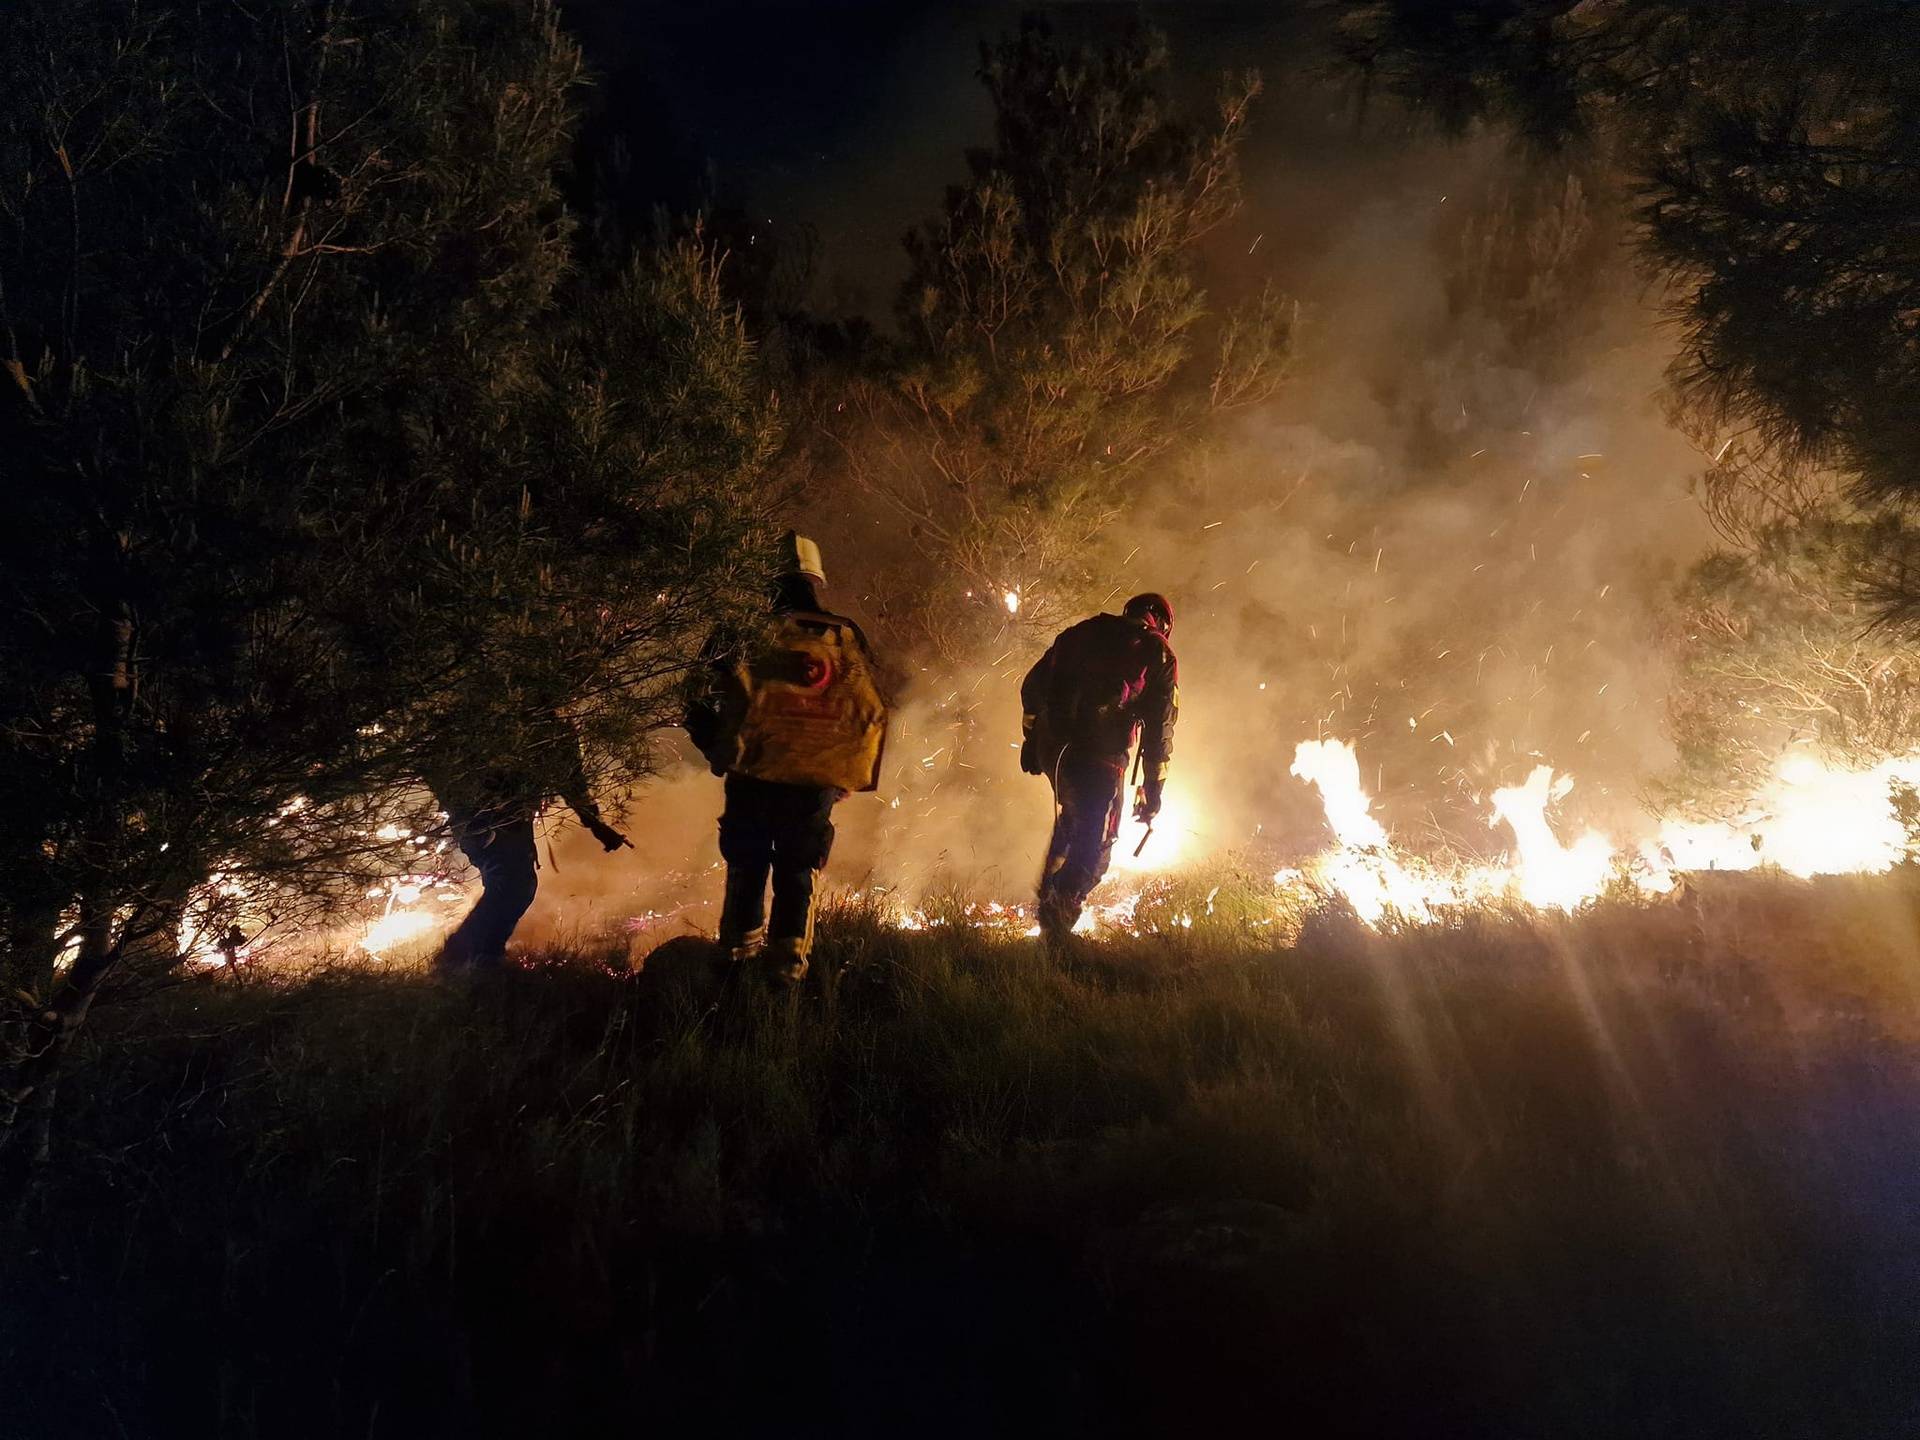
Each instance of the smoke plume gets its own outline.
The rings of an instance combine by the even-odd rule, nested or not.
[[[1249,209],[1210,257],[1214,292],[1228,296],[1274,281],[1302,302],[1307,340],[1298,375],[1276,402],[1235,418],[1208,446],[1170,458],[1100,543],[1108,609],[1143,588],[1173,597],[1183,701],[1168,812],[1142,864],[1256,853],[1263,863],[1318,850],[1328,839],[1314,791],[1287,773],[1299,741],[1332,737],[1354,742],[1377,810],[1401,845],[1494,854],[1511,838],[1489,825],[1489,794],[1547,764],[1576,782],[1560,808],[1568,829],[1591,822],[1628,837],[1644,824],[1644,782],[1671,761],[1661,722],[1666,673],[1656,642],[1663,596],[1709,538],[1687,485],[1701,461],[1662,413],[1662,374],[1670,354],[1657,302],[1636,283],[1618,201],[1599,183],[1519,157],[1498,135],[1456,142],[1356,131],[1343,96],[1306,77],[1311,57],[1269,73],[1271,96],[1245,156]],[[1018,773],[1018,681],[1048,640],[1009,610],[999,643],[972,665],[950,667],[894,652],[906,674],[882,792],[843,803],[831,881],[916,898],[947,888],[1011,900],[1031,893],[1052,812],[1045,784]],[[557,836],[530,935],[644,918],[643,935],[713,924],[719,783],[691,758],[634,801],[628,825],[637,849],[607,858],[575,831]],[[843,523],[816,526],[829,563],[855,573],[887,522],[845,495],[817,506]],[[831,599],[866,623],[883,607],[856,585]],[[1007,577],[1024,596],[1045,597],[1048,576]],[[897,235],[917,216],[909,212],[872,220]],[[965,84],[970,58],[954,54],[954,84]]]

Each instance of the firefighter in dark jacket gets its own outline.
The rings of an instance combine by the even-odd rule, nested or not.
[[[1089,895],[1107,872],[1120,822],[1130,752],[1138,738],[1141,783],[1133,813],[1149,824],[1160,809],[1178,709],[1177,663],[1168,642],[1174,616],[1166,597],[1148,592],[1129,599],[1121,615],[1098,614],[1063,631],[1024,679],[1022,767],[1027,773],[1047,776],[1055,794],[1056,816],[1039,888],[1038,919],[1043,937],[1054,946],[1070,934]]]
[[[825,610],[819,592],[826,582],[818,546],[808,538],[790,533],[783,542],[787,568],[776,582],[767,625],[760,635],[742,636],[716,632],[705,646],[706,664],[690,686],[685,727],[716,775],[726,777],[718,841],[727,872],[717,940],[732,960],[759,965],[777,985],[797,985],[808,973],[813,942],[817,877],[827,864],[834,840],[833,807],[851,791],[876,789],[886,721],[865,636],[853,621]]]
[[[448,819],[449,833],[479,874],[483,892],[469,913],[447,938],[435,964],[444,974],[484,973],[503,967],[507,942],[533,900],[538,886],[535,821],[557,794],[608,852],[631,843],[605,821],[591,794],[575,732],[565,720],[552,715],[541,717],[501,747],[507,758],[469,768],[444,761],[426,781]]]

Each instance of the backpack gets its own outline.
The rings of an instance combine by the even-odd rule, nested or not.
[[[730,670],[718,701],[722,726],[711,757],[718,768],[771,782],[858,791],[877,790],[888,718],[861,632],[850,620],[822,613],[797,612],[776,616]]]
[[[1140,695],[1146,663],[1142,630],[1113,616],[1102,614],[1069,629],[1056,642],[1058,649],[1041,722],[1053,746],[1071,745],[1088,751],[1122,753],[1131,748],[1136,721],[1134,707]]]

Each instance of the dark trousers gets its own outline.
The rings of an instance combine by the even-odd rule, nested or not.
[[[835,834],[830,814],[844,792],[833,788],[780,784],[732,774],[726,776],[724,809],[719,822],[719,846],[727,867],[727,903],[722,919],[723,938],[735,943],[763,924],[766,886],[771,877],[773,894],[771,917],[764,920],[772,940],[802,941],[810,935],[816,875],[828,862]]]
[[[537,887],[537,856],[533,821],[529,818],[512,818],[490,810],[464,811],[448,808],[452,836],[481,876],[482,893],[477,903],[446,940],[441,959],[453,963],[493,964],[502,961],[508,939],[534,899]]]
[[[1057,812],[1039,889],[1041,923],[1045,929],[1071,929],[1087,899],[1108,871],[1121,820],[1125,774],[1125,759],[1116,765],[1103,760],[1078,760],[1070,754],[1062,759],[1052,776]]]

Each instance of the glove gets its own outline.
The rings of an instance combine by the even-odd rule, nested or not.
[[[1034,735],[1030,732],[1026,735],[1020,748],[1020,764],[1022,772],[1029,775],[1041,775],[1045,773],[1045,769],[1040,760],[1038,746]]]
[[[1133,813],[1136,820],[1142,823],[1150,825],[1161,810],[1161,792],[1159,786],[1150,784],[1141,786],[1137,792]]]
[[[595,820],[588,823],[589,832],[601,843],[605,851],[612,852],[624,847],[631,848],[631,843],[625,835],[600,820]]]

